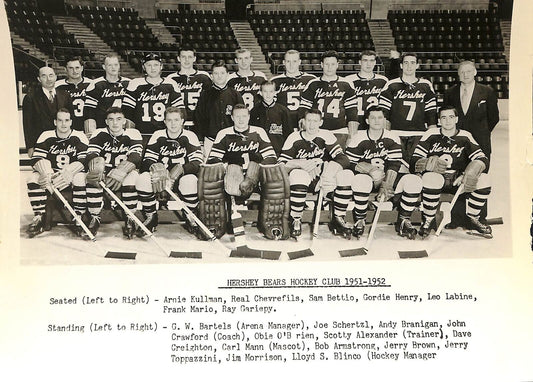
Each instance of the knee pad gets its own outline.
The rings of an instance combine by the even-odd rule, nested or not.
[[[478,179],[477,185],[477,189],[490,188],[491,186],[491,180],[489,175],[485,173],[481,173]]]
[[[433,172],[427,172],[423,174],[422,179],[422,183],[424,188],[435,189],[442,189],[444,185],[444,177],[440,174]]]
[[[307,186],[311,183],[311,179],[309,173],[305,171],[302,169],[294,169],[290,172],[289,177],[289,181],[290,185],[295,185],[299,184]]]
[[[28,178],[26,182],[28,184],[34,183],[38,184],[38,182],[40,175],[38,172],[35,171],[31,173],[31,174]]]
[[[187,174],[179,178],[178,183],[178,188],[182,194],[196,194],[198,189],[198,179],[196,175],[192,174]]]
[[[85,187],[86,185],[86,173],[84,172],[79,172],[75,174],[72,179],[72,185],[76,187]]]
[[[405,192],[411,194],[416,194],[421,192],[423,185],[423,179],[417,175],[411,174],[405,174],[400,179],[396,188],[396,193]],[[444,184],[444,179],[442,179],[442,184]],[[434,173],[438,175],[442,177],[442,175]],[[433,181],[428,181],[431,182]]]
[[[353,193],[354,192],[370,193],[372,191],[373,187],[373,180],[369,175],[365,174],[357,174],[353,176],[351,185]]]
[[[351,186],[353,182],[354,174],[351,170],[346,169],[339,171],[336,175],[336,182],[337,186],[346,187],[347,187]]]
[[[137,191],[148,192],[153,192],[153,190],[151,180],[151,176],[149,172],[143,172],[137,177],[136,184],[135,183]]]
[[[124,186],[135,186],[136,184],[137,179],[139,176],[139,174],[137,170],[132,170],[124,179],[124,180],[122,184]]]

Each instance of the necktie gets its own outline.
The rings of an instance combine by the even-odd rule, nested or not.
[[[466,114],[469,106],[468,93],[468,91],[466,87],[464,87],[461,94],[461,106],[464,114]]]
[[[48,98],[50,102],[53,102],[54,99],[54,95],[52,90],[49,90],[49,94]]]

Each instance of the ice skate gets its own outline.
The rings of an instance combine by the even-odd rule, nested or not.
[[[397,232],[399,236],[406,237],[411,240],[414,240],[416,236],[417,232],[417,231],[413,226],[409,218],[399,216],[397,221],[395,225],[396,232]]]
[[[350,239],[352,234],[352,227],[349,226],[344,219],[344,217],[340,216],[334,216],[331,221],[328,225],[330,230],[334,235],[338,236],[342,236],[345,238]]]

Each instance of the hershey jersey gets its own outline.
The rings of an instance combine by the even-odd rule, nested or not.
[[[342,150],[335,136],[332,132],[324,130],[320,130],[311,140],[304,139],[302,131],[293,132],[286,140],[278,161],[280,163],[286,163],[293,159],[313,159],[317,158],[326,161],[334,160],[338,162],[345,168],[348,164],[348,160]]]
[[[367,79],[360,76],[359,73],[355,73],[344,78],[351,83],[355,90],[359,120],[360,124],[364,122],[364,115],[367,109],[372,106],[377,106],[379,103],[379,96],[382,89],[388,81],[387,77],[375,73],[372,78]]]
[[[261,102],[256,104],[250,113],[250,124],[256,126],[262,127],[267,133],[274,149],[277,155],[279,155],[286,138],[294,131],[289,124],[289,112],[287,108],[277,102],[267,105],[264,100]]]
[[[79,131],[73,130],[69,136],[65,138],[61,138],[57,136],[56,130],[50,130],[42,133],[38,138],[31,161],[32,167],[39,159],[48,159],[51,163],[53,171],[61,170],[65,166],[76,161],[85,162],[89,142],[84,133]]]
[[[165,79],[172,79],[178,84],[178,88],[183,98],[185,107],[187,111],[187,122],[191,122],[185,125],[191,125],[193,120],[194,111],[196,108],[200,95],[202,91],[211,87],[212,83],[210,75],[204,71],[196,70],[193,74],[187,75],[179,72],[168,75]]]
[[[278,103],[287,107],[290,114],[290,126],[294,129],[298,128],[298,111],[300,104],[301,94],[309,81],[316,78],[314,75],[301,72],[300,74],[294,77],[287,76],[286,73],[272,77],[271,80],[276,86],[276,99]]]
[[[258,93],[260,89],[260,85],[266,80],[266,76],[260,71],[252,71],[252,75],[248,76],[243,76],[236,72],[229,75],[228,79],[227,86],[235,89],[242,96],[244,103],[250,111],[252,109],[255,103],[259,102]]]
[[[79,131],[84,131],[84,109],[86,98],[86,90],[91,83],[91,80],[83,77],[81,82],[77,84],[73,84],[68,82],[64,79],[56,81],[55,86],[56,89],[61,89],[66,91],[70,94],[72,101],[73,116],[71,117],[73,122],[72,124],[72,128]]]
[[[388,82],[383,89],[379,98],[379,105],[384,109],[385,117],[390,121],[392,130],[407,131],[424,131],[428,128],[425,126],[435,125],[437,120],[436,105],[436,98],[431,82],[425,79],[418,79],[413,83],[410,84],[405,82],[399,77]]]
[[[106,110],[111,107],[122,107],[122,100],[125,95],[125,91],[130,81],[130,78],[119,77],[118,81],[114,82],[110,82],[103,76],[94,80],[86,89],[86,98],[84,111],[85,119],[95,119],[97,127],[106,127],[105,121],[106,115]]]
[[[140,162],[142,151],[142,137],[138,130],[131,128],[125,129],[122,135],[116,136],[112,135],[107,128],[100,128],[95,130],[89,142],[89,147],[87,151],[87,161],[97,156],[104,157],[106,164],[106,171],[114,168],[121,162],[126,159],[138,166]]]
[[[248,130],[241,132],[237,132],[233,126],[222,130],[218,133],[216,137],[209,155],[208,163],[224,162],[224,163],[241,165],[243,169],[247,169],[249,162],[254,161],[260,163],[271,164],[275,163],[277,158],[270,141],[264,129],[254,126],[249,126]]]
[[[425,132],[415,149],[410,162],[411,172],[414,172],[415,165],[418,160],[422,158],[428,158],[435,155],[447,162],[447,173],[462,173],[472,160],[481,160],[487,169],[489,166],[489,161],[482,151],[470,132],[458,129],[455,135],[448,137],[442,134],[440,128],[432,128]]]
[[[369,130],[358,131],[355,137],[346,148],[346,154],[350,161],[350,168],[355,171],[355,166],[360,162],[366,162],[386,172],[389,169],[398,172],[402,163],[408,165],[402,161],[402,150],[399,136],[393,131],[384,130],[379,138],[375,140],[369,137]]]
[[[183,100],[176,82],[170,79],[162,80],[157,84],[154,85],[150,83],[144,77],[131,80],[126,90],[126,93],[123,99],[123,110],[126,117],[135,123],[135,127],[143,134],[147,135],[165,127],[164,122],[164,113],[167,107],[171,106],[184,108]]]
[[[307,86],[301,96],[301,102],[299,110],[299,119],[303,118],[306,110],[317,108],[322,112],[323,120],[322,129],[335,131],[346,128],[348,121],[357,121],[357,106],[354,89],[350,83],[341,77],[337,77],[337,79],[332,81],[326,81],[319,78],[314,79],[308,82]]]
[[[177,138],[170,138],[166,128],[155,132],[150,138],[145,151],[141,171],[149,171],[150,166],[155,163],[163,163],[167,169],[171,169],[178,164],[182,164],[185,174],[198,172],[200,165],[203,161],[203,156],[198,138],[192,131],[187,130],[183,130]]]

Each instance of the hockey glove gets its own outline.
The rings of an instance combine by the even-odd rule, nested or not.
[[[342,166],[337,162],[333,161],[328,161],[325,166],[316,189],[319,187],[321,187],[325,195],[334,190],[336,186],[336,176],[338,172],[342,170]]]
[[[226,173],[224,179],[224,186],[226,193],[232,196],[241,196],[240,185],[244,180],[244,177],[241,166],[236,164],[228,164],[226,169]]]
[[[42,189],[46,189],[51,192],[52,192],[51,186],[53,181],[51,179],[53,172],[51,165],[51,162],[47,159],[41,159],[37,161],[33,167],[35,171],[39,173],[38,183]]]
[[[239,189],[243,197],[247,198],[251,195],[258,183],[259,179],[259,170],[260,168],[258,163],[254,161],[250,161],[246,173],[246,175],[243,180],[239,185]]]
[[[394,196],[394,183],[397,177],[397,172],[393,170],[388,170],[386,176],[384,180],[381,184],[381,186],[377,195],[376,198],[378,201],[383,202],[388,200]]]
[[[430,157],[429,157],[426,164],[426,171],[435,172],[440,174],[444,174],[446,171],[448,164],[445,160],[442,159],[435,155]]]
[[[83,170],[83,165],[80,161],[76,161],[69,164],[62,168],[59,172],[55,173],[52,177],[52,183],[54,187],[61,191],[69,186],[72,182],[74,175]]]
[[[169,177],[168,171],[163,163],[154,163],[149,167],[150,173],[153,192],[159,193],[165,190],[167,186],[167,182]]]
[[[469,193],[475,191],[477,188],[477,183],[480,175],[485,169],[485,164],[478,160],[472,160],[467,166],[465,170],[463,178],[464,190],[465,193]]]
[[[364,174],[368,174],[372,179],[375,186],[379,185],[385,177],[385,173],[382,169],[367,162],[358,162],[356,166],[355,167],[355,171]]]
[[[105,163],[105,159],[102,157],[95,157],[89,161],[89,170],[86,177],[86,183],[99,187],[99,182],[104,179]]]
[[[130,172],[136,168],[135,164],[126,160],[120,162],[118,166],[109,172],[106,178],[106,186],[110,188],[113,191],[118,191],[122,185],[125,178]]]

